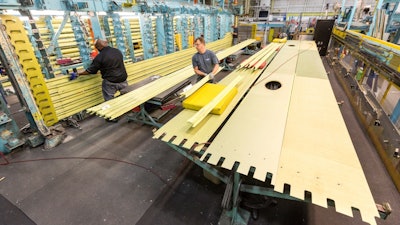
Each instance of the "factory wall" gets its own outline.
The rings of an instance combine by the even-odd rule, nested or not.
[[[292,12],[292,13],[296,12],[300,13],[301,12],[324,12],[327,10],[328,12],[332,12],[336,9],[334,8],[337,3],[341,4],[341,1],[331,0],[307,0],[303,1],[291,0],[274,0],[272,6],[272,12],[279,13],[287,13]],[[362,5],[360,0],[359,6],[365,5],[364,6],[370,5],[373,7],[377,2],[373,0],[364,0]],[[354,6],[354,1],[345,1],[345,7]]]

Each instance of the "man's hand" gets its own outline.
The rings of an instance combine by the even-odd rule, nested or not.
[[[209,81],[207,82],[214,83],[215,83],[214,75],[215,76],[212,72],[208,74],[209,78]]]
[[[71,80],[69,81],[74,80],[79,76],[77,72],[72,72],[70,75],[69,80]]]

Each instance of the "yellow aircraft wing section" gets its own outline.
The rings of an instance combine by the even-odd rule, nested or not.
[[[311,193],[311,202],[326,208],[328,201],[333,200],[337,212],[352,216],[352,208],[358,209],[364,221],[370,224],[376,224],[375,217],[379,216],[375,203],[340,111],[328,78],[314,42],[310,41],[288,41],[250,89],[247,94],[217,134],[208,147],[204,148],[201,160],[207,160],[207,164],[219,165],[224,168],[232,169],[235,163],[239,163],[237,171],[245,175],[249,174],[250,170],[254,170],[253,178],[266,182],[267,174],[272,174],[271,182],[275,191],[284,193],[284,186],[290,186],[290,196],[305,200],[307,194]],[[193,143],[204,143],[217,130],[213,127],[218,119],[227,118],[212,114],[195,129],[180,128],[179,121],[184,121],[193,113],[188,110],[184,110],[155,133],[155,138],[188,148],[192,147]],[[232,110],[232,106],[228,106],[227,110]],[[244,91],[239,88],[239,95]],[[232,77],[237,76],[234,70]]]

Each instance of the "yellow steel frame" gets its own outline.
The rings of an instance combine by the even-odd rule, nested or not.
[[[361,46],[363,42],[365,42],[371,45],[373,45],[385,50],[385,55],[380,56],[385,58],[385,63],[391,68],[398,72],[400,72],[400,46],[392,43],[388,42],[372,37],[353,31],[349,30],[344,31],[336,27],[334,27],[332,33],[337,37],[344,40],[348,35],[355,37],[359,40],[358,45]]]
[[[11,42],[19,59],[21,65],[26,76],[26,78],[29,84],[34,98],[45,123],[48,126],[55,124],[58,120],[46,85],[44,77],[41,71],[41,68],[35,55],[33,51],[32,45],[27,35],[22,22],[18,17],[14,16],[5,15],[1,15],[1,19],[4,21],[6,32],[8,33]]]

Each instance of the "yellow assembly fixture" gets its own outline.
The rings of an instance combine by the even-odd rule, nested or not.
[[[40,66],[33,52],[32,45],[26,33],[24,26],[18,17],[2,15],[1,18],[6,21],[7,31],[17,51],[21,63],[26,71],[27,79],[31,87],[31,90],[44,121],[49,126],[53,125],[61,120],[99,104],[103,102],[101,90],[101,75],[81,76],[77,80],[69,81],[68,76],[57,76],[54,78],[46,80],[41,72]],[[191,64],[191,57],[197,51],[194,47],[189,48],[166,55],[155,57],[150,59],[133,63],[126,63],[126,67],[128,74],[127,80],[129,85],[133,84],[155,75],[164,76],[183,69],[190,75],[193,71]],[[74,43],[73,33],[70,26],[67,24],[61,34],[58,47],[63,54],[73,59],[79,57],[79,50]],[[133,42],[135,46],[135,57],[143,53],[143,50],[140,54],[141,44],[141,38],[138,18],[129,18],[129,23],[132,30],[137,31],[132,34]],[[230,47],[232,42],[232,36],[229,32],[225,37],[214,42],[207,43],[207,48],[216,52],[221,51]],[[43,42],[48,46],[50,42],[50,37],[44,34],[49,32],[45,27],[43,18],[38,23],[39,30],[43,35]],[[107,113],[102,116],[115,118],[130,110],[125,108],[125,112],[114,112],[110,114]],[[50,56],[50,58],[53,68],[60,69],[60,65],[56,64],[57,56]],[[61,20],[53,19],[52,23],[54,27],[60,27]],[[90,112],[102,115],[102,112],[87,110]]]
[[[121,4],[122,7],[125,8],[129,8],[135,5],[136,5],[136,0],[130,0],[132,1],[127,0],[126,2]]]
[[[45,123],[48,127],[58,122],[57,116],[43,75],[41,71],[41,68],[33,50],[32,45],[29,39],[25,30],[24,25],[18,17],[14,16],[5,15],[1,15],[1,19],[4,21],[5,29],[9,36],[12,44],[19,59],[21,65],[24,71],[27,80],[29,84],[34,98]]]

